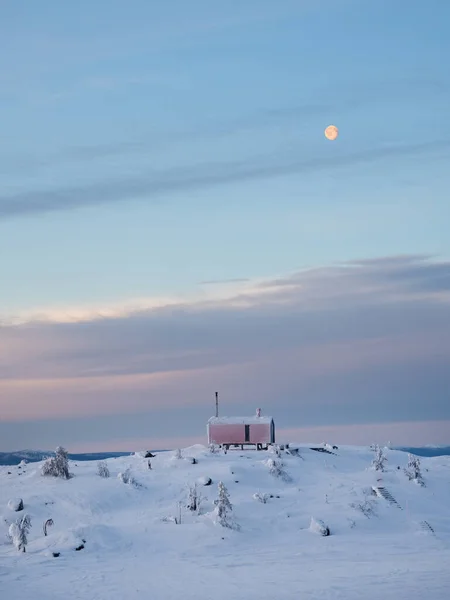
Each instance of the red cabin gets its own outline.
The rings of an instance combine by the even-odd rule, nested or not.
[[[269,416],[261,416],[261,412],[259,408],[255,417],[211,417],[208,421],[207,427],[208,437],[208,443],[220,445],[226,448],[233,446],[256,445],[258,449],[275,443],[275,426],[273,418]]]

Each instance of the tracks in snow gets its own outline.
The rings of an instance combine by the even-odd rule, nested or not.
[[[378,496],[384,499],[401,510],[403,510],[403,509],[392,495],[386,488],[378,486],[372,486],[372,488],[376,494]]]
[[[372,486],[372,488],[377,495],[382,498],[389,502],[391,505],[395,506],[401,510],[403,509],[392,495],[386,488],[378,486]],[[427,533],[431,533],[432,535],[436,537],[436,534],[433,528],[426,520],[419,522],[419,526],[421,530]]]
[[[430,533],[434,536],[436,536],[435,532],[432,526],[426,521],[421,521],[419,524],[420,529],[426,532],[426,533]]]

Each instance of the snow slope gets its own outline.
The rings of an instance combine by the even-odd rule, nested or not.
[[[374,454],[367,448],[339,447],[334,454],[320,453],[299,445],[299,456],[281,455],[290,482],[270,475],[266,460],[277,456],[269,452],[231,450],[226,454],[212,454],[202,445],[183,450],[183,459],[176,459],[173,452],[162,452],[152,459],[152,471],[140,454],[107,460],[112,477],[104,480],[97,475],[97,462],[70,462],[73,478],[67,481],[41,477],[40,463],[0,468],[0,596],[8,600],[64,600],[201,599],[291,600],[299,598],[345,600],[442,600],[450,589],[450,457],[423,458],[421,462],[426,487],[421,487],[405,477],[406,453],[387,449],[387,472],[381,474],[369,467]],[[219,481],[225,482],[240,530],[226,529],[215,523],[214,506]],[[27,512],[33,521],[26,554],[19,553],[6,539],[9,523]],[[206,499],[199,516],[186,509],[186,486],[203,477],[212,477],[213,485],[200,488]],[[332,533],[326,538],[309,529],[312,517],[324,521]],[[116,476],[129,467],[139,486],[126,485]],[[372,486],[385,487],[397,505],[371,493]],[[14,513],[8,506],[9,499],[24,498],[24,512]],[[54,522],[47,537],[43,536],[42,525],[50,517]],[[255,499],[254,493],[273,495],[265,504]],[[178,516],[181,502],[181,525],[163,518]],[[366,517],[356,505],[370,512]],[[188,459],[195,456],[197,465]]]

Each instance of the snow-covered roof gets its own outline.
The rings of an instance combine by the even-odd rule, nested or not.
[[[237,416],[229,417],[212,417],[208,420],[208,424],[227,424],[231,425],[240,424],[245,424],[249,425],[254,424],[270,424],[273,419],[271,416],[261,416],[259,417],[254,415],[254,416],[241,417]]]

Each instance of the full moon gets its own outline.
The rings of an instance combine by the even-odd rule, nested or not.
[[[333,125],[329,125],[325,130],[325,137],[329,140],[333,141],[337,139],[339,132],[337,127]]]

